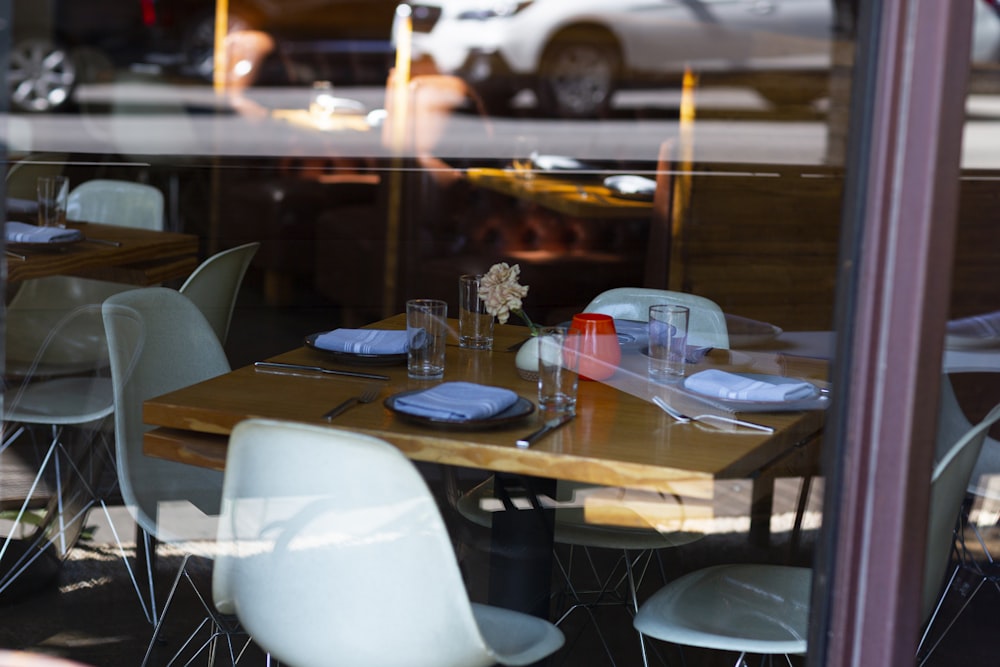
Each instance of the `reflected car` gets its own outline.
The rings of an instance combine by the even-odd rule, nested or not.
[[[154,75],[163,74],[211,80],[213,72],[216,2],[212,0],[14,0],[8,78],[11,109],[26,112],[50,112],[71,107],[80,83],[112,80],[115,71],[128,69]],[[229,0],[229,30],[248,29],[263,30],[273,37],[282,55],[268,60],[286,83],[294,77],[295,59],[325,62],[324,78],[358,78],[360,71],[372,81],[383,85],[393,61],[392,27],[398,0]]]
[[[74,91],[81,80],[95,80],[111,69],[141,62],[150,40],[153,19],[146,7],[152,7],[151,0],[15,0],[12,4],[11,48],[8,61],[8,85],[10,105],[13,110],[28,112],[47,112],[64,108],[71,103]]]
[[[497,110],[525,87],[534,91],[542,112],[561,117],[596,117],[608,112],[615,92],[624,88],[678,85],[687,67],[698,74],[700,83],[748,85],[775,104],[808,104],[826,95],[834,35],[834,0],[569,0],[422,0],[409,4],[412,24],[412,54],[414,61],[427,60],[441,73],[459,75],[476,88],[487,105]],[[996,61],[1000,39],[1000,21],[995,0],[976,0],[976,27],[973,50],[974,58]]]

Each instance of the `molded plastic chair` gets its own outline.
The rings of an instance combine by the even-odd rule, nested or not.
[[[222,347],[212,327],[194,303],[174,289],[150,287],[121,293],[108,298],[101,308],[109,345],[111,375],[114,391],[114,416],[118,479],[124,504],[141,530],[139,547],[145,557],[150,605],[147,614],[156,625],[150,647],[151,651],[159,633],[169,602],[158,616],[152,581],[155,541],[176,543],[189,552],[204,535],[190,535],[191,526],[219,513],[223,475],[219,472],[151,457],[143,453],[143,435],[148,428],[142,422],[142,404],[144,400],[228,372],[230,368]],[[168,524],[166,520],[178,512],[188,512],[192,518]],[[209,604],[205,607],[214,631],[221,625]],[[186,573],[183,563],[174,587]],[[207,541],[214,542],[212,530]]]
[[[565,639],[550,622],[515,611],[470,603],[446,528],[433,497],[414,465],[394,446],[367,435],[319,426],[259,419],[240,422],[232,431],[228,452],[219,535],[220,554],[215,561],[212,592],[217,605],[234,606],[238,617],[262,647],[281,661],[303,667],[337,664],[350,665],[470,666],[534,664],[559,649]]]
[[[605,291],[593,299],[585,308],[584,312],[595,312],[610,315],[615,318],[639,321],[648,321],[648,309],[651,305],[669,303],[690,307],[689,332],[689,344],[729,350],[728,330],[723,311],[715,302],[707,298],[688,293],[650,288],[630,287],[622,287]]]
[[[18,458],[31,454],[24,446],[45,438],[48,442],[42,447],[35,446],[38,470],[10,522],[9,529],[0,546],[0,591],[5,597],[16,596],[46,582],[57,570],[58,562],[67,556],[79,537],[89,512],[95,503],[103,504],[112,491],[103,484],[104,472],[113,469],[112,456],[106,441],[106,421],[113,411],[112,385],[103,363],[95,367],[78,365],[77,375],[51,378],[46,376],[50,356],[62,356],[64,346],[73,344],[73,333],[102,328],[99,306],[85,306],[71,311],[53,326],[48,336],[41,341],[35,362],[27,367],[20,383],[8,385],[3,394],[4,439],[0,447],[0,455],[8,453],[15,444],[19,444]],[[27,512],[44,507],[40,518],[28,521]]]
[[[38,342],[45,339],[56,323],[71,310],[84,305],[100,305],[109,295],[132,289],[132,285],[67,276],[53,276],[21,282],[7,309],[7,374],[20,375],[36,359]],[[95,179],[76,186],[70,193],[67,208],[67,217],[93,222],[156,230],[163,230],[163,195],[156,187],[125,181]],[[74,374],[80,366],[90,367],[106,358],[107,347],[101,329],[96,330],[81,330],[65,337],[74,341],[60,352],[50,354],[46,371],[50,374]]]
[[[227,339],[233,311],[242,281],[252,259],[260,246],[260,242],[253,242],[219,252],[202,262],[178,290],[194,302],[209,321],[223,345]]]
[[[806,652],[812,574],[810,569],[768,564],[736,564],[715,566],[687,574],[667,584],[642,605],[634,621],[635,628],[647,636],[677,644],[740,653],[740,661],[747,653],[766,654],[800,654]],[[922,618],[929,618],[940,593],[952,544],[952,533],[972,471],[989,428],[1000,419],[1000,404],[978,424],[970,428],[959,410],[946,376],[943,381],[937,442],[942,453],[934,467],[930,485],[931,498],[925,568],[922,584]]]
[[[160,231],[164,230],[164,196],[158,188],[147,184],[129,181],[109,179],[93,179],[81,183],[70,190],[67,206],[67,217],[72,220],[86,221]]]

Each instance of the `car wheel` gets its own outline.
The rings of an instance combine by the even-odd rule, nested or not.
[[[753,86],[761,96],[775,107],[800,107],[813,105],[816,101],[828,96],[830,83],[828,72],[812,74],[768,74],[760,75]]]
[[[77,70],[68,50],[44,39],[31,39],[19,43],[10,51],[8,73],[8,82],[10,93],[10,102],[13,109],[29,112],[48,112],[55,111],[69,104],[74,89],[77,83]]]
[[[536,91],[542,110],[551,115],[567,118],[589,118],[604,115],[610,107],[612,97],[617,87],[621,62],[618,48],[606,35],[592,32],[576,32],[556,38],[547,48],[541,62]]]

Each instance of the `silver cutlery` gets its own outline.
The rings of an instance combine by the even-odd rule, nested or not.
[[[360,394],[349,398],[340,403],[323,415],[323,419],[330,421],[354,405],[370,403],[376,399],[380,392],[380,387],[370,387]]]
[[[652,401],[680,423],[696,422],[711,423],[713,422],[731,424],[769,433],[774,433],[774,428],[753,422],[727,417],[721,415],[705,414],[692,416],[682,413],[669,405],[665,400],[658,396],[654,396]]]
[[[323,368],[324,367],[289,363],[256,361],[254,365],[256,368],[267,369],[282,369],[315,372],[325,374],[376,380],[383,380],[388,381],[391,377],[384,375]]]
[[[90,237],[84,237],[84,241],[94,243],[107,245],[117,247],[122,247],[122,242],[106,239],[96,238]]]
[[[28,258],[26,256],[9,250],[5,250],[6,256],[24,261]]]
[[[546,421],[542,427],[534,432],[516,441],[517,448],[526,448],[551,432],[572,420],[575,414],[566,414]]]

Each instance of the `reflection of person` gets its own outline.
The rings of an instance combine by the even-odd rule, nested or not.
[[[440,139],[446,135],[451,121],[457,112],[472,107],[483,122],[483,130],[486,135],[492,135],[492,130],[483,105],[474,91],[459,77],[436,74],[421,74],[412,78],[404,88],[397,89],[394,69],[389,75],[387,82],[386,108],[387,118],[383,128],[383,143],[388,147],[411,152],[417,164],[429,173],[439,187],[450,187],[465,179],[463,169],[448,163],[436,153]],[[403,95],[407,98],[398,105],[397,98]],[[403,113],[401,118],[395,116],[401,109]],[[394,136],[394,132],[400,132],[402,136]]]
[[[254,30],[238,30],[230,33],[225,37],[226,65],[224,84],[230,103],[237,112],[251,118],[262,118],[268,115],[267,109],[244,95],[245,91],[258,79],[261,66],[268,55],[274,51],[275,45],[274,39],[265,32]]]

